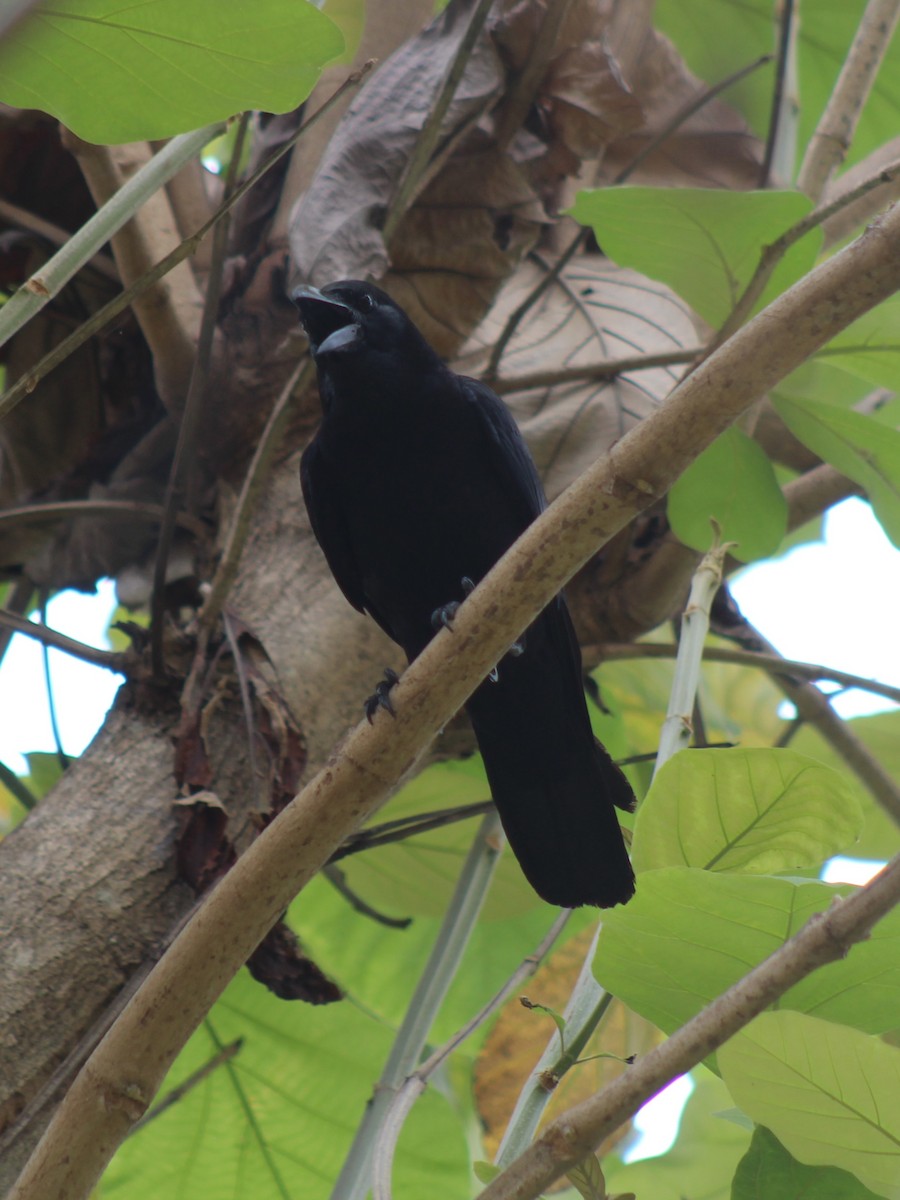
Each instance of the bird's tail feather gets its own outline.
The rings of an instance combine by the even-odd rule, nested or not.
[[[490,786],[511,848],[535,891],[547,901],[567,908],[590,903],[604,908],[627,901],[634,892],[634,877],[614,807],[633,808],[633,794],[625,776],[593,736],[580,681],[562,669],[558,655],[550,652],[545,663],[541,639],[531,639],[522,658],[502,662],[497,683],[483,683],[467,705],[485,765]]]

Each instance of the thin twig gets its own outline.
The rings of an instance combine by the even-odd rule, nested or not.
[[[161,679],[164,673],[163,639],[168,558],[175,529],[175,516],[183,495],[191,492],[190,479],[196,476],[196,460],[195,449],[205,402],[210,360],[217,326],[222,279],[231,212],[226,211],[215,227],[210,268],[199,336],[177,442],[167,484],[164,502],[165,514],[161,525],[154,564],[151,606],[151,659],[154,676]],[[247,113],[241,117],[225,189],[225,201],[229,200],[234,193],[238,162],[247,126]]]
[[[329,859],[329,864],[333,864],[348,856],[398,842],[478,816],[484,816],[495,808],[492,799],[480,802],[443,809],[369,826],[350,835]]]
[[[236,1056],[243,1046],[243,1038],[238,1038],[223,1047],[210,1059],[193,1073],[179,1085],[166,1094],[164,1098],[147,1112],[131,1129],[128,1136],[132,1136],[181,1100],[222,1065]]]
[[[351,88],[357,86],[375,64],[371,60],[347,78],[341,86],[257,170],[253,172],[197,231],[185,240],[144,275],[103,307],[20,377],[0,398],[0,418],[4,417],[27,395],[33,391],[41,379],[108,323],[175,266],[193,253],[209,232],[284,155],[290,151],[296,141],[310,128]]]
[[[716,84],[702,90],[697,96],[686,103],[673,116],[611,181],[611,185],[622,185],[636,169],[694,115],[723,92],[772,61],[773,55],[765,54],[729,75]]]
[[[341,897],[347,901],[352,910],[385,927],[396,929],[407,929],[412,923],[412,917],[394,918],[376,909],[351,888],[346,879],[345,873],[331,862],[323,868],[321,873],[335,889]]]
[[[22,635],[33,638],[46,646],[51,646],[91,664],[119,673],[126,671],[129,656],[125,653],[96,648],[69,637],[43,624],[38,624],[6,609],[0,609],[0,625]]]
[[[782,0],[781,17],[779,25],[779,37],[772,102],[764,156],[757,185],[761,189],[766,189],[769,185],[772,166],[783,128],[783,114],[785,99],[785,86],[794,38],[794,18],[795,0]]]
[[[64,771],[68,769],[70,760],[63,749],[51,676],[48,644],[46,640],[40,639],[43,674],[48,705],[49,719],[57,757],[60,768]],[[41,626],[46,627],[47,605],[49,594],[49,588],[42,587],[39,592],[38,612]]]
[[[869,0],[842,68],[816,130],[811,139],[798,175],[797,187],[816,202],[820,199],[829,180],[843,160],[850,145],[860,115],[876,79],[884,55],[888,49],[900,10],[899,0]]]
[[[375,1200],[385,1193],[385,1184],[389,1190],[394,1155],[398,1137],[415,1102],[424,1093],[431,1077],[461,1044],[496,1013],[521,987],[526,980],[532,977],[559,937],[571,916],[571,910],[563,910],[556,916],[547,933],[531,955],[525,958],[491,1000],[445,1043],[432,1053],[403,1083],[396,1093],[385,1117],[383,1136],[376,1148],[373,1175]]]
[[[555,370],[537,371],[517,376],[502,376],[491,380],[491,388],[500,395],[565,384],[616,378],[622,374],[691,362],[702,350],[702,346],[677,351],[648,355],[635,355],[582,366]]]
[[[816,914],[780,948],[599,1093],[568,1110],[544,1129],[539,1139],[479,1195],[481,1200],[533,1200],[588,1154],[673,1079],[683,1074],[725,1043],[790,988],[818,968],[845,956],[852,945],[867,938],[874,925],[900,901],[900,855],[854,895],[835,902],[826,913]]]
[[[483,377],[494,387],[499,364],[508,345],[523,318],[559,277],[590,236],[591,230],[587,226],[579,231],[544,276],[509,317],[491,352]],[[673,117],[612,180],[613,185],[623,184],[632,172],[691,117],[720,93],[771,60],[772,55],[765,55],[703,92],[680,109]]]
[[[896,160],[836,199],[814,209],[762,250],[759,261],[752,277],[716,336],[705,351],[707,355],[730,336],[746,319],[762,294],[776,267],[790,248],[815,228],[874,189],[900,176],[900,160]],[[839,346],[833,352],[846,353],[848,348]],[[896,352],[896,346],[886,348]]]
[[[780,655],[710,646],[705,646],[703,654],[704,660],[722,662],[759,668],[770,673],[781,674],[789,673],[811,681],[825,680],[837,683],[843,687],[858,688],[886,698],[900,705],[900,687],[896,687],[822,665],[782,658]],[[619,661],[643,658],[672,659],[676,657],[678,648],[676,644],[652,643],[603,643],[583,648],[586,657],[592,656],[600,661]]]
[[[162,505],[135,501],[83,499],[50,503],[31,504],[5,510],[0,515],[0,533],[9,529],[73,519],[94,518],[116,521],[145,521],[151,524],[161,524],[166,511]],[[175,524],[191,532],[200,538],[208,537],[208,529],[204,522],[191,514],[179,512],[174,515]]]
[[[31,811],[36,807],[38,800],[20,777],[4,763],[0,761],[0,782],[16,799],[26,811]]]
[[[420,132],[389,205],[382,229],[383,243],[389,244],[410,203],[416,194],[424,177],[441,133],[442,123],[460,83],[473,49],[492,6],[493,0],[479,0],[444,79],[435,101]]]
[[[281,441],[290,411],[293,395],[304,388],[312,376],[313,367],[310,359],[301,359],[285,384],[269,417],[245,477],[232,519],[222,555],[202,608],[197,618],[199,629],[208,635],[220,613],[236,576],[241,557],[249,532],[251,518],[256,508],[273,457]]]
[[[0,198],[0,219],[57,246],[62,246],[71,238],[71,232],[5,199]],[[120,281],[119,272],[113,260],[106,253],[98,252],[84,264],[95,269],[106,278],[118,285]]]

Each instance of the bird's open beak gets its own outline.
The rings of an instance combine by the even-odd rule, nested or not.
[[[310,285],[300,285],[291,292],[291,298],[299,309],[301,322],[308,336],[314,357],[350,349],[360,341],[362,333],[354,312],[347,304],[326,295]]]

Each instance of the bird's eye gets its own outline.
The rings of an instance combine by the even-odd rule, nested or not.
[[[375,299],[371,295],[365,294],[361,298],[359,304],[360,311],[364,313],[370,313],[374,311],[376,307]]]

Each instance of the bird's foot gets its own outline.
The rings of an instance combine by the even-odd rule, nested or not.
[[[437,632],[442,628],[452,629],[452,623],[461,605],[461,601],[451,601],[434,610],[431,616],[431,625]],[[463,576],[461,580],[461,587],[466,597],[475,589],[475,584],[469,576]]]
[[[435,631],[439,631],[442,627],[452,630],[452,623],[460,607],[461,602],[457,601],[452,601],[434,610],[431,616],[431,623]]]
[[[384,672],[385,678],[377,684],[372,695],[368,697],[364,703],[365,714],[369,723],[373,723],[374,716],[380,707],[385,709],[393,718],[396,714],[390,699],[390,690],[399,682],[399,677],[393,669],[387,667]]]

